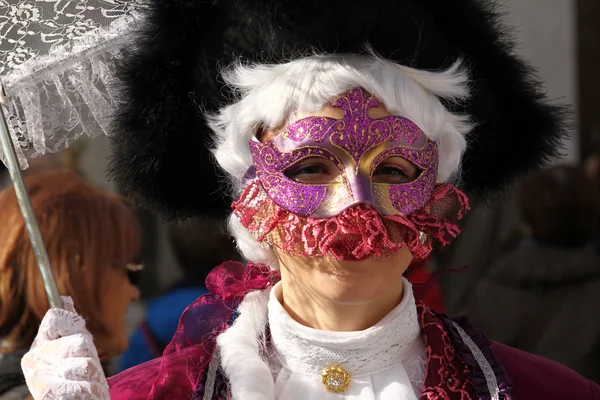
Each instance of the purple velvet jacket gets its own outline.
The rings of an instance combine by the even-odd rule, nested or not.
[[[570,399],[585,400],[600,400],[600,387],[593,382],[584,378],[572,370],[553,361],[540,357],[494,342],[491,348],[503,366],[513,383],[513,398],[518,400],[525,399],[564,400]]]

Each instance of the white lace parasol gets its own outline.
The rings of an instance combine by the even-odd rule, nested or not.
[[[85,133],[90,136],[109,132],[111,117],[115,108],[116,93],[114,83],[115,62],[125,53],[139,17],[137,11],[144,6],[146,0],[0,0],[0,90],[0,158],[7,165],[51,307],[60,308],[62,304],[42,238],[21,172],[28,164],[27,159],[51,152],[58,152]]]
[[[110,119],[115,106],[115,92],[113,84],[114,61],[121,57],[131,37],[130,33],[138,17],[137,10],[144,6],[146,0],[0,0],[0,74],[6,95],[4,111],[21,168],[28,168],[27,159],[48,153],[60,151],[82,135],[95,136],[109,131]]]

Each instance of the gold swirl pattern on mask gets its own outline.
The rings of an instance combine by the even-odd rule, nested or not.
[[[329,151],[323,148],[315,146],[304,146],[288,151],[281,151],[271,140],[265,143],[255,142],[250,142],[251,155],[258,173],[261,172],[271,174],[279,174],[284,172],[291,167],[307,158],[316,157],[320,157],[332,162],[341,174],[344,170],[344,166],[337,156]]]
[[[344,116],[341,120],[346,122],[347,129],[341,132],[336,132],[331,135],[330,142],[348,155],[353,159],[355,166],[358,166],[362,157],[367,152],[374,147],[385,141],[390,135],[391,131],[391,127],[385,119],[371,119],[368,114],[369,109],[379,106],[379,102],[371,96],[365,100],[360,89],[351,89],[346,94],[337,98],[332,105],[341,108],[344,112]]]
[[[415,181],[403,184],[395,184],[389,186],[388,194],[390,201],[394,206],[400,215],[409,215],[416,211],[421,209],[427,204],[430,199],[436,184],[436,175],[432,173],[422,173]]]
[[[353,189],[348,182],[356,177],[362,180],[371,179],[376,168],[386,157],[399,156],[414,164],[423,172],[414,182],[388,186],[387,196],[382,195],[380,188],[375,194],[374,184],[368,184],[371,193],[360,200],[373,201],[376,208],[385,213],[391,211],[390,207],[404,215],[416,210],[418,204],[426,204],[427,197],[431,195],[437,174],[437,144],[429,139],[417,125],[403,117],[391,116],[375,119],[370,118],[369,110],[380,105],[378,100],[372,97],[364,98],[361,89],[351,89],[344,95],[338,97],[331,105],[344,110],[343,119],[323,117],[309,117],[295,122],[274,139],[265,143],[250,142],[252,157],[256,168],[257,176],[264,184],[270,198],[282,208],[302,216],[327,217],[338,213],[355,202]],[[320,157],[331,161],[338,170],[343,181],[317,184],[299,183],[285,176],[285,170],[309,157]],[[406,199],[403,194],[415,195],[414,199]],[[299,147],[293,148],[291,141],[298,142]],[[329,139],[322,147],[315,145]]]
[[[327,195],[329,185],[324,185],[312,186],[303,190],[298,190],[298,185],[303,185],[288,178],[276,175],[272,175],[267,178],[262,180],[263,188],[272,200],[281,207],[287,210],[298,210],[298,213],[305,215],[310,215],[314,213],[316,209],[320,206]]]
[[[255,142],[250,143],[251,151],[256,169],[256,174],[271,199],[279,206],[296,214],[307,216],[312,214],[319,206],[325,197],[329,187],[327,183],[321,184],[309,184],[297,182],[287,177],[283,172],[304,159],[312,157],[321,157],[331,160],[342,175],[344,165],[332,154],[325,149],[318,147],[303,147],[287,152],[281,152],[271,141],[264,144]]]
[[[394,147],[383,150],[374,151],[366,161],[369,162],[369,176],[373,176],[374,172],[381,162],[390,157],[398,156],[403,158],[410,162],[421,170],[420,175],[413,181],[400,184],[393,184],[387,185],[388,190],[387,194],[388,200],[383,202],[383,194],[374,182],[371,186],[373,197],[378,208],[382,209],[389,210],[388,206],[390,202],[395,210],[394,214],[408,215],[424,206],[428,201],[433,192],[437,176],[438,156],[438,151],[437,144],[428,138],[422,150],[418,150],[408,147]],[[375,191],[376,186],[377,188],[377,194]]]
[[[346,128],[346,121],[328,117],[312,117],[307,117],[294,122],[284,129],[280,134],[282,140],[288,139],[297,142],[301,142],[308,138],[309,138],[315,142],[319,143],[331,135],[333,131],[344,131]]]
[[[393,147],[385,146],[386,148],[378,152],[373,153],[369,165],[369,175],[372,176],[379,164],[388,158],[396,156],[405,159],[423,171],[430,169],[434,169],[437,175],[438,159],[438,150],[437,143],[427,138],[425,144],[420,148],[414,148],[406,146],[395,146]]]
[[[395,116],[392,121],[391,134],[390,136],[392,141],[396,142],[405,141],[409,146],[413,147],[416,145],[419,138],[426,134],[414,123],[407,118]]]
[[[376,204],[378,209],[382,215],[394,215],[398,213],[398,211],[391,201],[389,192],[392,185],[384,183],[372,183],[371,188],[373,199],[374,204]]]
[[[343,209],[354,202],[354,197],[347,179],[343,178],[341,180],[330,183],[327,193],[323,201],[313,214],[314,218],[319,218],[334,215],[338,213]]]
[[[339,96],[331,105],[340,108],[345,112],[341,121],[345,121],[348,129],[341,131],[337,131],[330,136],[330,142],[351,158],[354,162],[355,173],[358,173],[363,157],[389,140],[388,146],[412,148],[418,150],[426,145],[426,140],[421,147],[418,143],[420,138],[428,139],[422,130],[413,122],[403,117],[395,116],[390,116],[374,119],[369,116],[369,110],[376,107],[380,107],[380,102],[372,96],[365,98],[360,88],[350,89],[345,95]]]

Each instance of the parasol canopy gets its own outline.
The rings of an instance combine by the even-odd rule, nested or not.
[[[129,31],[134,28],[139,9],[145,6],[145,0],[0,0],[0,75],[5,93],[4,112],[20,166],[24,169],[28,166],[27,159],[48,153],[59,152],[82,135],[95,136],[108,133],[115,102],[116,92],[113,83],[115,60],[121,59],[130,39]]]
[[[108,132],[117,94],[113,81],[117,61],[122,57],[131,36],[127,34],[135,28],[139,9],[144,6],[144,0],[0,0],[0,111],[0,158],[8,167],[48,298],[51,307],[61,307],[62,303],[30,200],[20,171],[28,166],[27,159],[63,149],[83,134],[94,136]]]

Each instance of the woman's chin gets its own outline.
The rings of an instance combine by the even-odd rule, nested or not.
[[[347,280],[360,282],[366,280],[375,279],[388,276],[393,279],[395,276],[401,277],[412,259],[410,252],[401,251],[396,253],[377,257],[371,257],[360,260],[344,260],[327,257],[323,257],[323,261],[317,265],[317,270],[325,274],[329,274],[341,280]]]
[[[112,339],[110,348],[111,354],[108,356],[113,357],[118,356],[125,352],[128,348],[129,344],[129,339],[126,333],[123,333]]]
[[[315,294],[319,297],[338,304],[354,305],[371,303],[379,298],[397,290],[401,291],[403,274],[412,260],[412,256],[409,250],[404,248],[397,252],[383,257],[373,257],[358,261],[343,260],[331,257],[304,257],[292,256],[281,252],[278,256],[284,266],[285,274],[284,278],[295,280],[306,290]]]
[[[379,273],[372,271],[362,271],[361,266],[353,270],[350,269],[323,273],[314,281],[318,286],[322,296],[335,303],[342,304],[353,305],[371,303],[392,288],[395,287],[401,288],[402,283],[402,274]]]

